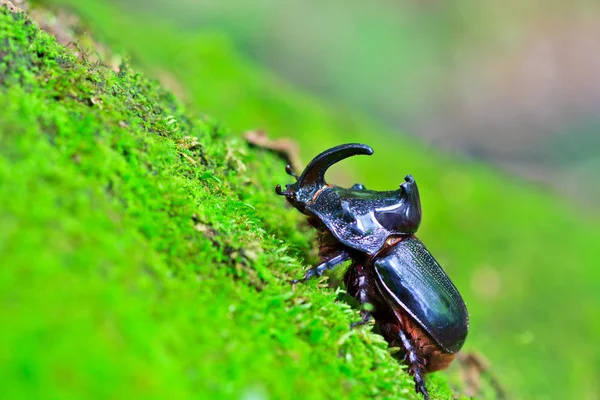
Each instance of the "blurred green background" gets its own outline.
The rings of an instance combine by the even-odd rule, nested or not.
[[[512,398],[598,399],[600,395],[600,269],[600,228],[598,215],[600,151],[598,107],[600,103],[600,9],[595,2],[549,2],[403,1],[346,2],[292,1],[111,1],[43,0],[46,5],[68,5],[81,18],[80,33],[91,32],[112,51],[98,54],[107,62],[118,62],[121,55],[131,55],[133,63],[163,82],[194,109],[223,121],[237,136],[251,129],[265,129],[271,137],[292,137],[298,144],[304,161],[325,148],[343,142],[365,141],[375,149],[374,157],[352,160],[332,171],[330,181],[345,185],[360,181],[373,190],[395,187],[406,173],[412,173],[420,184],[425,215],[420,234],[465,296],[472,318],[472,330],[464,349],[484,354]]]
[[[533,181],[537,181],[592,205],[600,199],[600,181],[596,173],[600,168],[600,56],[600,7],[596,1],[520,1],[486,2],[471,0],[355,1],[279,1],[269,0],[191,1],[128,0],[116,2],[128,12],[143,16],[159,16],[187,32],[209,29],[225,33],[241,51],[283,78],[335,102],[362,110],[395,128],[420,138],[424,143],[488,162]]]

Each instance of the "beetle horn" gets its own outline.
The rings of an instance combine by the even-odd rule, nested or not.
[[[369,155],[373,154],[373,150],[369,145],[354,143],[349,144],[345,144],[334,147],[323,152],[316,156],[307,166],[297,181],[298,188],[305,188],[312,186],[320,187],[326,184],[325,181],[324,176],[328,168],[334,164],[346,158],[356,155]]]

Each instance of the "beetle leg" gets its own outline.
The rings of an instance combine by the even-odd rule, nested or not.
[[[415,383],[415,390],[423,395],[424,400],[429,400],[429,396],[426,387],[424,379],[424,367],[425,361],[418,355],[411,342],[401,329],[398,334],[405,352],[404,360],[409,366],[408,370],[410,375],[412,375]]]
[[[353,322],[350,326],[351,329],[368,324],[371,318],[371,314],[370,311],[366,310],[361,310],[362,319],[357,321]]]
[[[350,259],[350,255],[346,252],[342,252],[336,256],[308,270],[303,278],[297,279],[290,281],[293,285],[300,282],[305,282],[315,276],[322,276],[323,272],[329,269],[333,269],[338,265]]]
[[[364,306],[372,304],[369,297],[369,290],[372,286],[364,272],[364,268],[358,267],[356,269],[357,275],[354,279],[354,286],[356,290],[354,297],[360,302],[361,308],[361,313],[362,319],[351,324],[350,327],[351,329],[359,326],[365,325],[370,321],[371,317],[370,310]]]

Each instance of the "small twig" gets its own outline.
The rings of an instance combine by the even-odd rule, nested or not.
[[[471,353],[459,353],[457,359],[461,365],[461,368],[464,375],[465,384],[467,385],[472,396],[481,391],[480,377],[486,376],[488,381],[496,393],[496,399],[501,400],[506,400],[506,392],[495,375],[491,373],[490,363],[480,354],[469,352]]]
[[[196,162],[193,158],[186,154],[182,152],[179,152],[180,156],[181,155],[193,164],[197,164],[197,160]]]
[[[247,142],[252,146],[265,149],[273,152],[278,156],[283,159],[285,163],[291,165],[295,171],[301,170],[302,165],[299,156],[298,145],[291,139],[274,139],[276,140],[269,139],[265,132],[260,130],[253,130],[245,133],[244,137]]]

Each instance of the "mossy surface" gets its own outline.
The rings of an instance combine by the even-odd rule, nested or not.
[[[411,173],[419,182],[424,214],[419,236],[449,274],[465,298],[471,317],[471,330],[464,350],[484,353],[511,398],[539,399],[594,398],[600,391],[600,346],[596,346],[600,331],[600,253],[598,249],[600,220],[597,215],[538,187],[478,163],[456,159],[424,147],[411,138],[368,121],[350,110],[335,109],[291,88],[238,53],[234,44],[221,32],[198,27],[184,30],[144,11],[139,2],[109,2],[94,0],[44,0],[44,3],[67,5],[82,18],[89,30],[116,51],[132,55],[135,64],[150,74],[180,83],[190,108],[220,118],[237,136],[247,129],[263,128],[272,136],[292,137],[297,140],[305,162],[321,150],[343,142],[366,142],[376,150],[372,157],[356,157],[332,168],[328,179],[343,186],[361,182],[373,190],[396,188],[406,173]],[[292,241],[290,246],[311,246],[310,242]],[[277,183],[289,182],[283,176]]]
[[[282,161],[265,151],[250,148],[225,132],[220,123],[188,112],[170,94],[123,63],[117,72],[64,49],[23,15],[10,13],[4,7],[0,13],[0,255],[0,319],[4,327],[0,347],[0,383],[5,398],[253,398],[413,398],[412,381],[390,355],[384,340],[365,329],[349,330],[348,326],[359,315],[338,299],[339,293],[321,288],[316,281],[293,289],[285,280],[302,274],[314,235],[272,190],[276,183],[287,181]],[[429,383],[435,399],[452,398],[442,378],[433,377]]]

